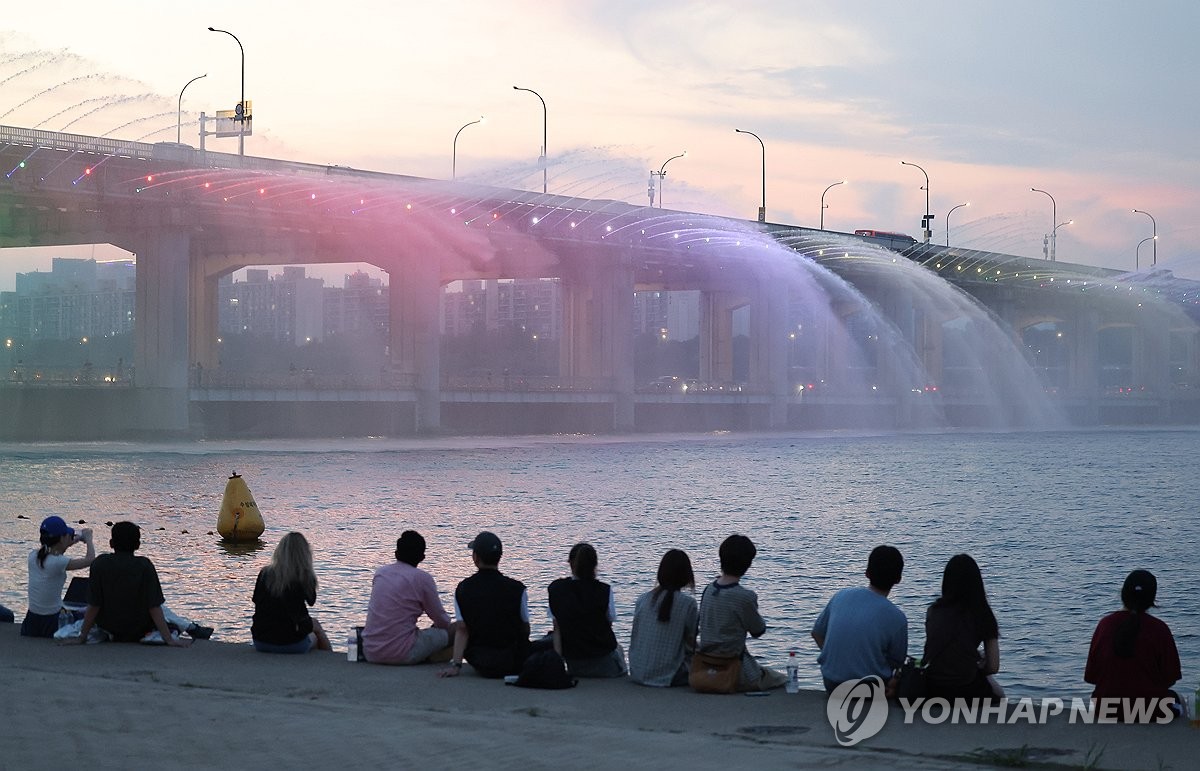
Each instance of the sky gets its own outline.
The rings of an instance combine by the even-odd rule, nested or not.
[[[934,242],[1041,258],[1044,236],[1058,223],[1058,260],[1132,271],[1138,242],[1152,234],[1154,216],[1159,240],[1140,249],[1144,270],[1156,245],[1158,267],[1200,279],[1200,85],[1200,50],[1194,43],[1200,5],[1182,0],[1132,3],[1109,0],[932,0],[905,4],[890,0],[686,2],[679,0],[459,0],[453,3],[359,0],[352,3],[209,0],[198,5],[118,0],[103,7],[80,0],[58,0],[52,14],[36,4],[9,3],[0,17],[0,123],[152,142],[175,140],[180,89],[201,74],[183,93],[183,141],[196,145],[199,113],[233,108],[241,93],[241,56],[234,38],[206,28],[230,30],[245,49],[245,95],[253,103],[254,135],[246,139],[246,154],[437,178],[459,178],[530,190],[540,189],[543,109],[532,89],[544,98],[551,192],[645,204],[650,171],[668,164],[662,199],[667,208],[754,219],[765,188],[767,220],[816,228],[825,194],[824,224],[829,230],[880,229],[921,236],[925,175],[899,161],[918,164],[928,175]],[[15,272],[49,269],[49,256],[110,257],[113,249],[0,250],[0,289],[11,289]],[[209,149],[237,152],[237,139],[207,139]],[[330,267],[327,281],[347,271]]]

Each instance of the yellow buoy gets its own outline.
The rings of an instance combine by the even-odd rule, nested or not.
[[[245,542],[257,540],[265,530],[264,521],[251,492],[242,477],[234,471],[227,482],[218,519],[217,530],[225,541],[234,542]]]

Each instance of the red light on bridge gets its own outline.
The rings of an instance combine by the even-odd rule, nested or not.
[[[204,184],[204,188],[208,190],[211,186],[211,182],[205,182]]]
[[[258,191],[260,195],[264,195],[266,191],[265,192],[265,188],[260,188]]]
[[[84,175],[86,176],[91,175],[92,171],[92,167],[87,167],[86,169],[85,167]]]
[[[152,183],[153,181],[153,175],[147,175],[146,178],[146,182],[148,183]]]

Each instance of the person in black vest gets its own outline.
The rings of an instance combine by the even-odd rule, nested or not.
[[[497,678],[518,673],[529,652],[529,619],[527,594],[524,584],[501,574],[497,567],[503,552],[501,541],[494,533],[483,531],[469,545],[477,572],[460,582],[455,592],[455,609],[456,619],[452,660],[439,674],[442,678],[460,674],[464,659],[483,677]]]
[[[615,607],[612,590],[609,585],[596,579],[598,557],[595,548],[587,543],[578,543],[570,549],[569,560],[572,576],[553,581],[548,588],[550,610],[554,620],[553,635],[554,649],[564,658],[572,675],[580,677],[620,677],[626,673],[624,653],[616,640],[612,627],[615,617]]]

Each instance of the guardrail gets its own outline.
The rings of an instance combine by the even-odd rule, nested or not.
[[[451,375],[443,377],[441,386],[443,390],[538,392],[595,392],[606,393],[614,390],[614,382],[612,378],[579,378],[501,373],[481,375]]]

